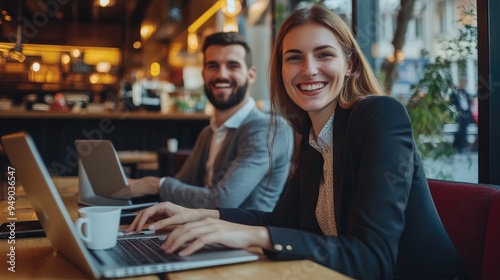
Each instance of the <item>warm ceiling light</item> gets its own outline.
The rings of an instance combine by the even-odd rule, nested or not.
[[[242,5],[240,0],[219,0],[212,6],[207,10],[187,28],[189,33],[194,33],[210,18],[216,13],[220,10],[228,17],[234,17],[238,15],[242,9]]]
[[[100,73],[106,73],[110,71],[111,69],[111,64],[108,62],[100,62],[96,64],[96,71]]]
[[[39,71],[41,67],[40,63],[36,62],[35,62],[31,65],[31,69],[35,72],[38,72]]]
[[[155,27],[152,25],[147,23],[142,25],[140,30],[141,38],[144,40],[148,39],[154,32],[155,31]]]
[[[135,41],[133,44],[133,48],[136,49],[140,49],[142,45],[140,41]]]
[[[193,52],[196,51],[199,45],[198,38],[197,34],[193,33],[189,33],[187,39],[188,49]]]
[[[216,3],[207,10],[197,19],[188,27],[188,32],[191,33],[195,33],[198,29],[199,28],[220,9],[221,5],[221,1],[217,1]]]
[[[224,23],[223,28],[223,32],[238,32],[238,25],[236,19],[236,17],[228,17]]]
[[[95,6],[104,7],[110,7],[115,5],[115,0],[95,0],[94,3]]]
[[[71,60],[70,56],[67,54],[63,54],[61,57],[61,62],[64,64],[69,64]]]
[[[161,67],[159,63],[157,62],[153,62],[150,66],[150,72],[151,76],[155,77],[159,76],[161,69]]]
[[[72,53],[73,57],[78,58],[81,54],[80,50],[76,48],[72,50]]]
[[[97,74],[91,74],[89,77],[89,82],[92,84],[96,84],[99,80],[99,78]]]
[[[240,0],[223,0],[225,1],[221,1],[221,11],[226,15],[229,17],[233,17],[239,14],[242,8]]]
[[[2,10],[3,19],[6,21],[11,21],[12,19],[12,17],[6,12],[8,11]]]

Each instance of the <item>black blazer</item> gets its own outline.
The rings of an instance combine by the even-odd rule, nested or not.
[[[410,120],[404,106],[394,98],[382,96],[373,96],[364,99],[346,111],[337,105],[333,126],[334,156],[334,204],[338,236],[326,236],[321,233],[315,214],[323,163],[321,154],[308,145],[308,135],[302,140],[298,169],[272,213],[234,209],[220,209],[222,219],[246,224],[267,226],[275,250],[265,252],[269,257],[275,259],[286,259],[307,258],[340,272],[358,279],[462,279],[464,270],[461,261],[440,220],[432,200],[420,157],[413,139]]]

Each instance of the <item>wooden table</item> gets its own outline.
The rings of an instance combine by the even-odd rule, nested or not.
[[[230,280],[239,279],[263,280],[272,279],[351,279],[341,274],[308,260],[292,261],[277,261],[267,260],[259,248],[249,248],[261,256],[260,260],[246,263],[213,267],[177,272],[166,273],[161,275],[149,275],[125,279],[173,279],[177,280],[188,279],[226,279]],[[8,271],[8,254],[12,245],[6,240],[0,240],[0,279],[90,279],[88,275],[55,250],[47,238],[17,238],[15,245],[15,272]],[[60,177],[53,179],[73,220],[78,217],[78,210],[77,177]],[[37,219],[36,215],[31,208],[30,204],[20,186],[16,191],[16,216],[19,221]],[[0,221],[5,222],[8,216],[6,212],[7,201],[1,201],[0,206]]]

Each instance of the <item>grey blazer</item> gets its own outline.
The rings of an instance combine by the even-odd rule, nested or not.
[[[213,131],[209,126],[205,127],[200,134],[190,155],[174,179],[167,176],[160,187],[160,198],[183,206],[197,208],[211,208],[222,207],[252,209],[266,211],[271,211],[277,203],[288,177],[293,149],[293,135],[291,127],[282,119],[278,118],[277,132],[273,143],[272,133],[268,133],[270,120],[270,116],[254,108],[249,114],[238,129],[229,129],[220,151],[214,162],[213,171],[212,188],[204,187],[204,179],[206,175],[206,168]],[[268,144],[272,146],[271,152],[272,164],[269,159]],[[270,163],[272,168],[270,173]]]

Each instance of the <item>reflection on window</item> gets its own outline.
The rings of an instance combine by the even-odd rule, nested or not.
[[[379,0],[379,17],[382,21],[378,35],[373,54],[375,68],[381,80],[392,95],[406,105],[410,115],[414,129],[414,136],[424,161],[424,167],[429,178],[473,182],[478,182],[477,133],[477,107],[475,97],[477,90],[477,34],[475,24],[475,0],[452,0],[432,1],[416,0],[410,16],[405,18],[398,18],[402,3],[411,1],[389,0]],[[467,108],[467,112],[463,113],[459,105],[453,104],[453,93],[458,92],[460,87],[467,93],[461,101]],[[404,23],[401,19],[406,20],[407,27],[403,38],[394,38],[396,32]],[[399,46],[393,42],[402,39],[405,43]],[[466,115],[468,124],[461,122]],[[390,24],[384,22],[385,17],[389,19]],[[459,22],[464,18],[468,22]],[[465,126],[464,133],[460,128]]]

